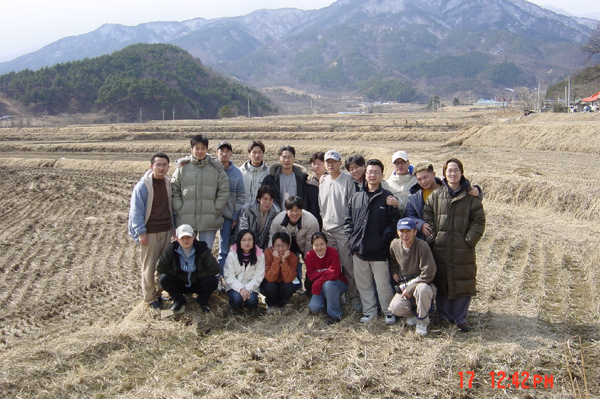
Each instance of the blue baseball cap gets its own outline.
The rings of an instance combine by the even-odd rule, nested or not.
[[[399,220],[397,224],[397,230],[410,230],[417,229],[416,223],[413,219],[409,218],[404,218],[400,220]]]

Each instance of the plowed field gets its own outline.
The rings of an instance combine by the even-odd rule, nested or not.
[[[244,118],[222,121],[181,121],[128,125],[70,126],[60,128],[0,129],[0,398],[178,398],[295,397],[576,398],[598,397],[600,390],[600,270],[598,257],[600,245],[600,147],[597,133],[600,115],[536,115],[526,118],[480,111],[351,116]],[[165,150],[174,160],[187,153],[189,136],[202,132],[211,140],[210,153],[221,138],[233,141],[236,166],[246,160],[246,147],[252,137],[265,140],[268,162],[275,161],[278,146],[289,143],[297,148],[297,161],[307,165],[311,152],[336,148],[344,158],[355,153],[381,158],[388,167],[393,151],[406,149],[413,164],[426,158],[438,166],[438,176],[444,159],[454,156],[464,161],[466,178],[483,187],[487,223],[485,235],[478,246],[478,294],[472,301],[469,320],[475,329],[466,335],[453,329],[431,327],[429,336],[420,338],[402,322],[386,327],[381,319],[363,326],[349,306],[342,322],[330,328],[322,318],[306,315],[306,298],[296,296],[287,315],[228,316],[226,295],[218,294],[211,299],[212,314],[203,315],[194,303],[184,314],[163,320],[141,302],[138,249],[126,234],[130,192],[147,167],[152,153]],[[545,378],[534,386],[534,376]],[[475,373],[469,389],[470,372]]]

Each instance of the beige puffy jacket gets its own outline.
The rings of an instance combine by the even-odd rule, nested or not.
[[[172,177],[172,203],[175,216],[175,225],[189,224],[196,231],[206,231],[222,229],[223,221],[222,212],[227,202],[229,194],[229,188],[228,177],[221,164],[216,158],[207,155],[202,161],[189,156],[177,161],[178,166]]]

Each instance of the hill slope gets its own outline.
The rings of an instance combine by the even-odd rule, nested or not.
[[[102,112],[118,114],[117,121],[139,120],[141,112],[144,119],[162,119],[164,109],[168,120],[174,111],[177,118],[214,118],[223,107],[228,107],[232,114],[236,108],[246,113],[249,99],[252,112],[271,113],[275,111],[266,97],[247,87],[226,79],[207,68],[185,51],[172,45],[162,44],[135,44],[112,54],[85,60],[60,64],[35,71],[27,70],[0,76],[0,91],[7,97],[15,99],[37,112],[60,113]]]

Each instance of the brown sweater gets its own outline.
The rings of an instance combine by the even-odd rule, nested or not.
[[[414,243],[407,251],[403,249],[401,240],[397,238],[393,240],[390,246],[390,275],[399,274],[401,278],[413,275],[419,276],[409,281],[411,283],[406,287],[405,292],[412,295],[418,283],[431,283],[434,279],[437,270],[434,258],[429,245],[424,241],[415,237]]]
[[[169,207],[169,200],[166,187],[165,180],[152,178],[153,184],[153,190],[154,194],[150,216],[146,224],[147,233],[155,233],[166,232],[173,228],[171,220],[171,210]]]

